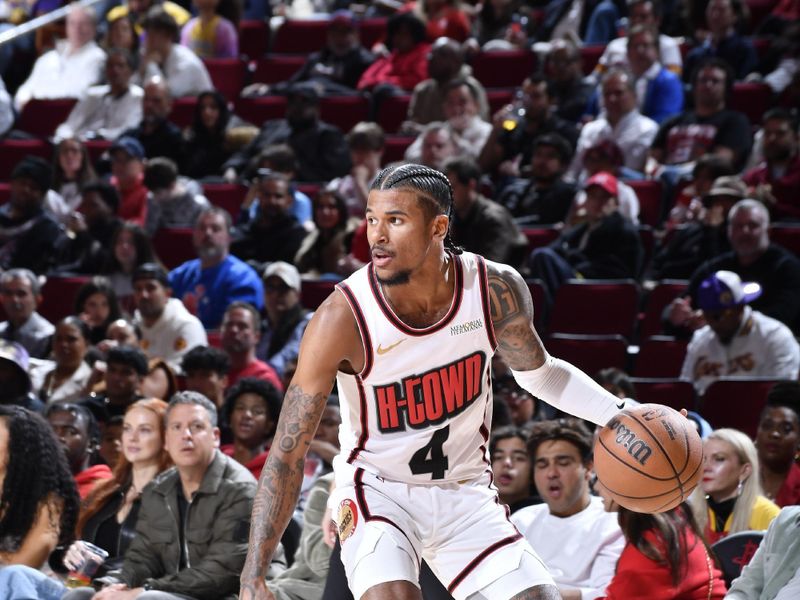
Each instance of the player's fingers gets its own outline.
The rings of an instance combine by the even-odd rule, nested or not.
[[[684,408],[679,411],[683,416],[688,418],[688,410]]]

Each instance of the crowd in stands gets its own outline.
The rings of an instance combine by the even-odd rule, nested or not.
[[[371,182],[383,166],[406,160],[442,170],[452,185],[451,233],[464,249],[516,267],[526,278],[534,300],[536,326],[550,352],[573,362],[627,402],[656,402],[687,410],[706,447],[702,481],[689,501],[661,515],[639,515],[615,504],[592,475],[592,429],[521,390],[502,361],[493,364],[494,428],[488,450],[500,499],[551,572],[564,598],[800,598],[800,382],[800,128],[800,4],[795,0],[509,0],[352,3],[326,0],[102,0],[89,6],[73,6],[62,20],[0,43],[0,574],[0,597],[29,598],[234,598],[247,548],[250,509],[307,323],[336,283],[371,261],[365,212]],[[268,587],[278,599],[349,598],[327,504],[342,417],[334,389],[308,456],[300,502],[270,570]],[[766,537],[739,580],[724,559],[724,544],[749,530]],[[0,0],[0,34],[66,3]],[[63,578],[80,563],[92,543],[109,553],[91,588],[66,589]],[[426,598],[451,598],[423,561],[422,586]]]

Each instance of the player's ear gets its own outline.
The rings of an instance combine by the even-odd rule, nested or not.
[[[449,218],[445,215],[441,214],[435,216],[433,220],[433,234],[435,239],[444,240],[447,234],[449,226]]]

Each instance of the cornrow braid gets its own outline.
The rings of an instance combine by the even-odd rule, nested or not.
[[[445,214],[452,222],[453,200],[453,189],[447,177],[439,171],[420,164],[410,163],[405,163],[399,165],[386,167],[378,173],[371,186],[370,190],[384,190],[406,188],[410,188],[427,203],[433,206],[437,214]],[[463,248],[455,244],[452,239],[449,226],[444,241],[444,246],[454,254],[459,254],[463,253]]]

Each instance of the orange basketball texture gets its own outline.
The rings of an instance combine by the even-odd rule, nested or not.
[[[703,445],[693,424],[674,409],[656,404],[643,404],[623,410],[610,420],[601,430],[594,447],[594,467],[599,481],[619,505],[637,512],[654,513],[670,510],[686,499],[696,486],[702,474]]]

